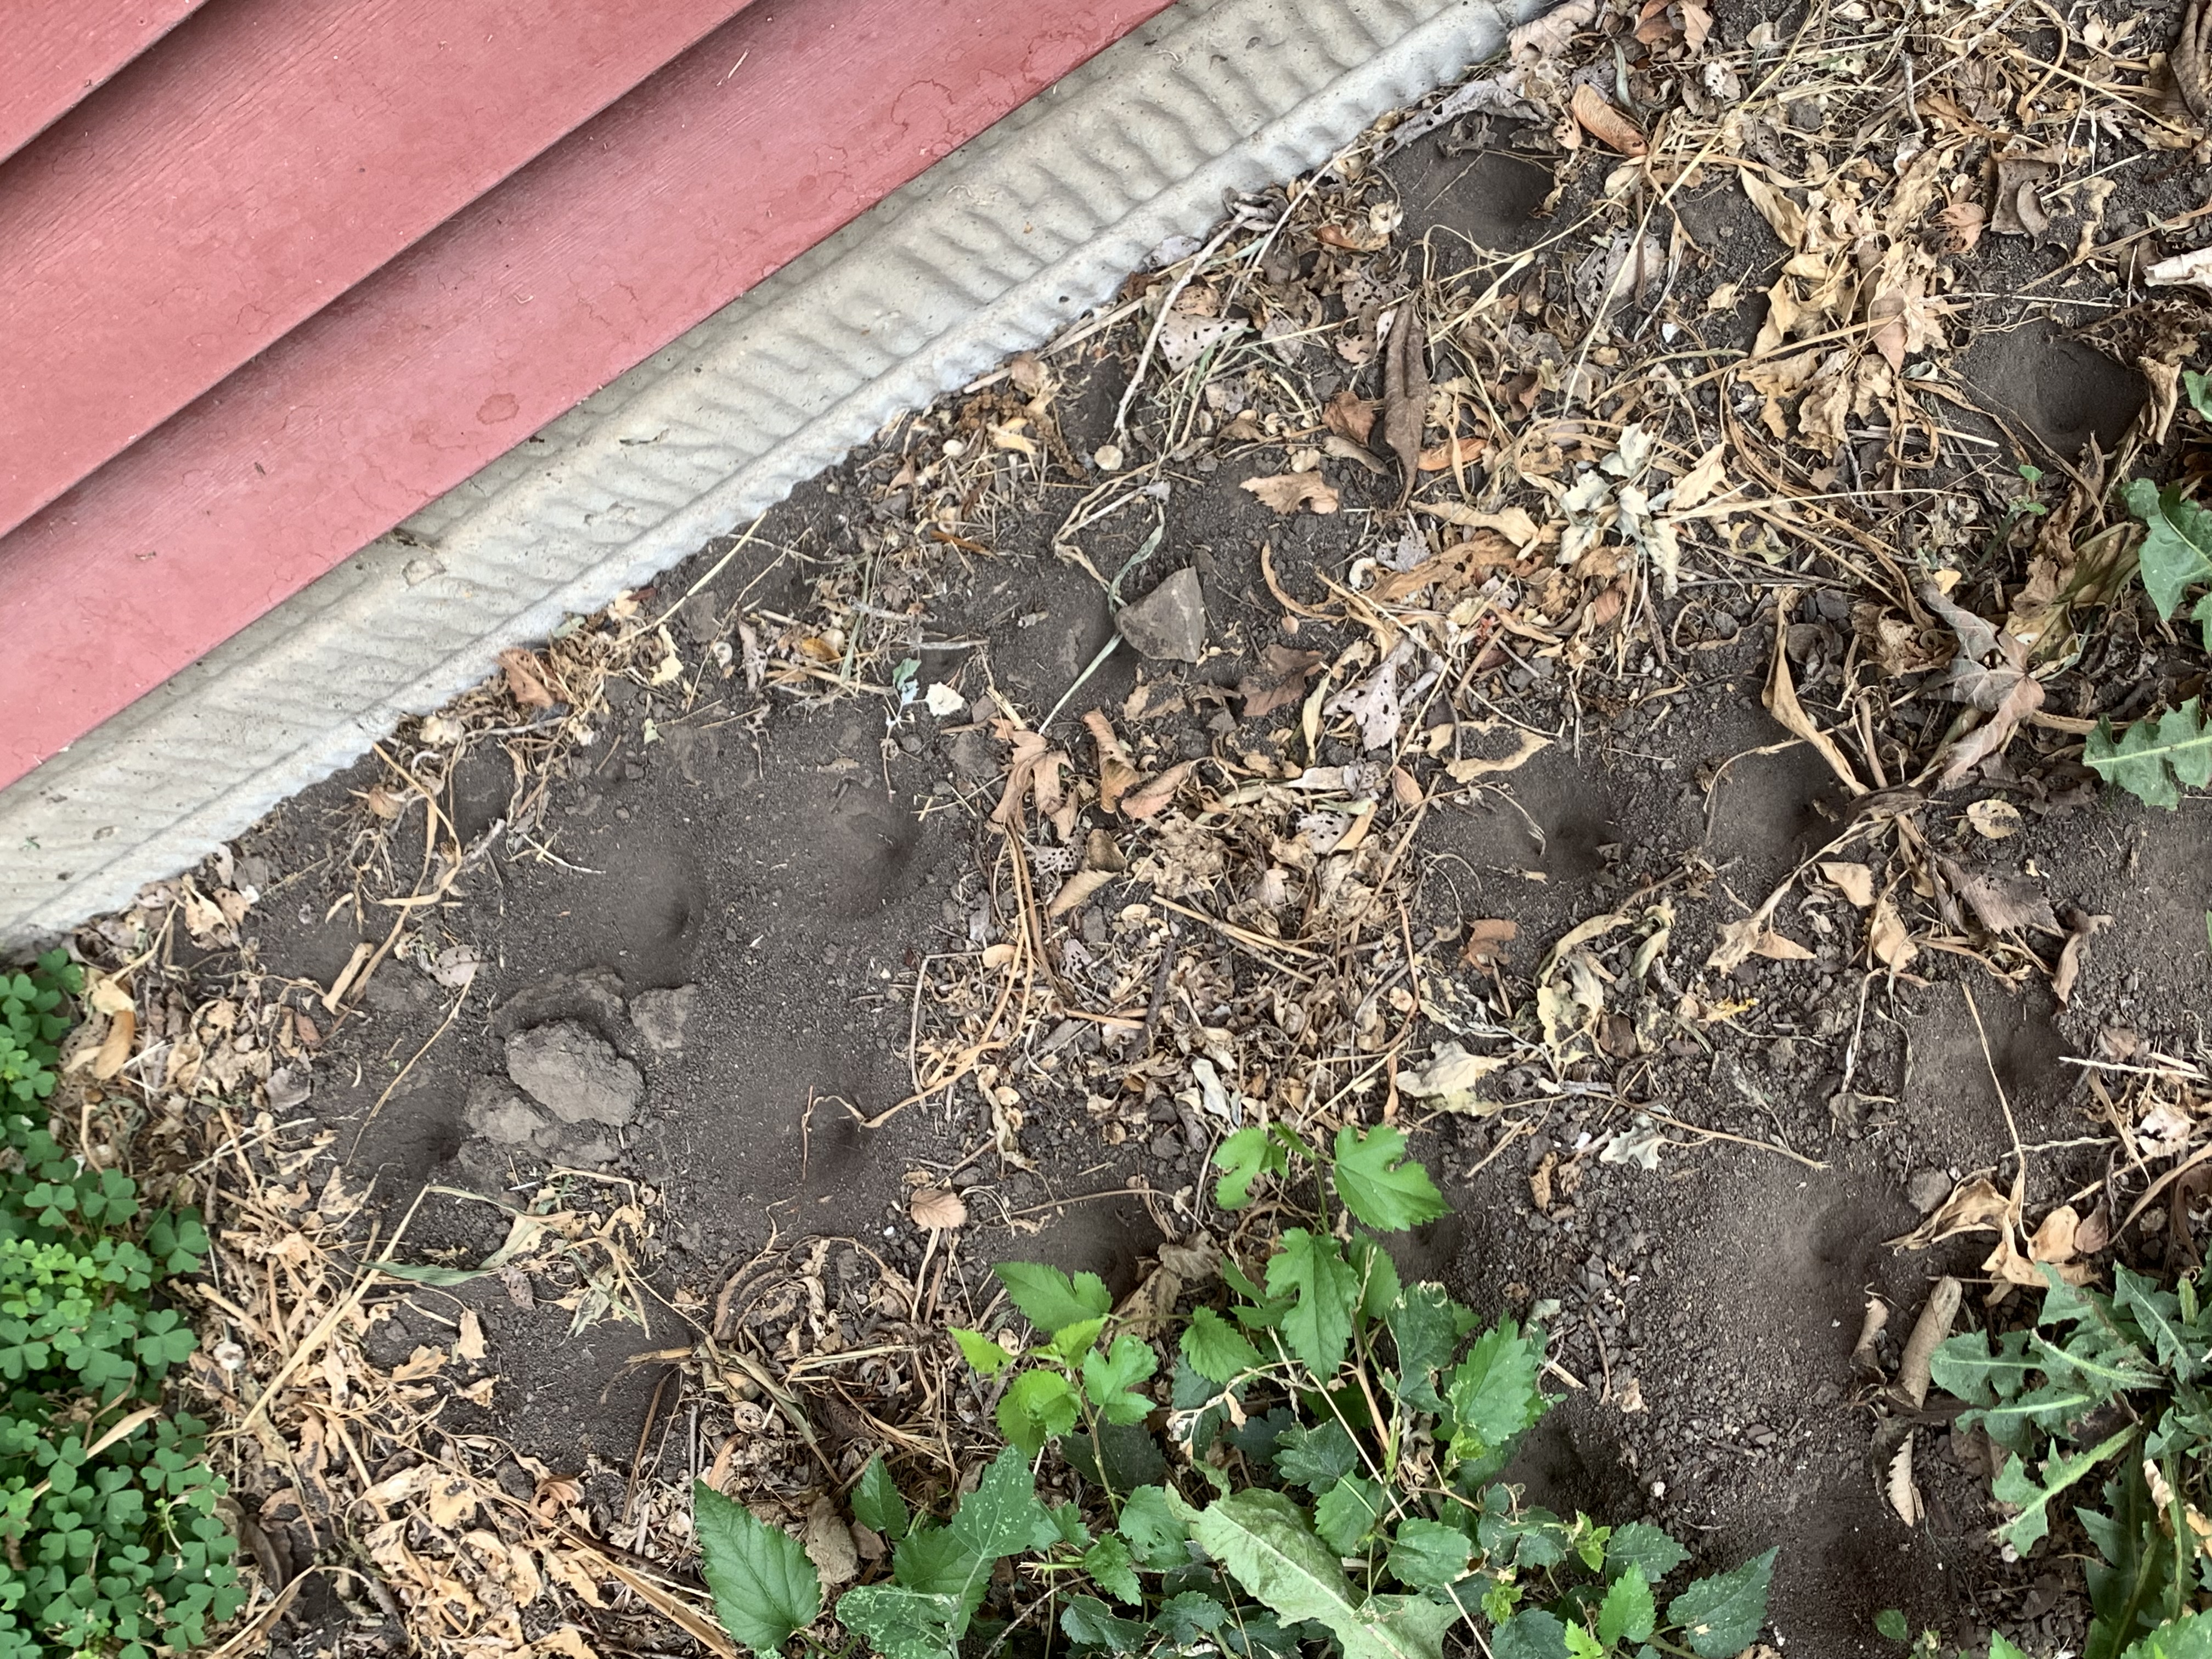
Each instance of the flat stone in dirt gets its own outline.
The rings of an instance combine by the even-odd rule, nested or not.
[[[1170,575],[1141,600],[1121,611],[1115,622],[1123,638],[1146,658],[1195,663],[1205,654],[1208,617],[1197,572],[1187,567]]]
[[[647,1046],[659,1054],[676,1054],[684,1048],[687,1027],[699,998],[699,986],[692,984],[670,989],[641,992],[630,1001],[629,1013]]]
[[[509,1079],[565,1123],[593,1122],[617,1127],[631,1121],[643,1093],[643,1079],[637,1068],[580,1023],[564,1020],[518,1032],[507,1039],[506,1059]]]

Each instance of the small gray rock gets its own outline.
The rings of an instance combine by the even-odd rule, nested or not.
[[[1954,1183],[1943,1170],[1929,1169],[1915,1173],[1906,1182],[1906,1197],[1923,1217],[1933,1213],[1949,1195]]]
[[[637,1068],[579,1022],[564,1020],[514,1033],[506,1040],[506,1066],[510,1079],[563,1122],[594,1122],[616,1127],[631,1121],[643,1094],[643,1079]]]
[[[1196,573],[1188,567],[1170,575],[1141,600],[1119,612],[1115,623],[1122,637],[1143,655],[1152,659],[1197,662],[1204,654],[1207,632],[1207,618],[1201,586]]]
[[[594,967],[548,976],[517,991],[495,1011],[492,1025],[494,1034],[503,1040],[520,1030],[560,1020],[581,1021],[622,1048],[631,1042],[630,1027],[623,1006],[621,975],[604,967]]]
[[[697,1001],[700,988],[695,984],[673,988],[644,992],[631,1000],[630,1015],[647,1046],[661,1054],[675,1054],[683,1050],[688,1024]]]
[[[478,1078],[471,1084],[463,1119],[474,1133],[502,1146],[530,1146],[540,1132],[550,1127],[543,1111],[495,1079]]]

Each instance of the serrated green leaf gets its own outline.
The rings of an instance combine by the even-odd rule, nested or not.
[[[1383,1491],[1376,1482],[1362,1475],[1346,1474],[1320,1496],[1315,1506],[1315,1523],[1317,1533],[1340,1557],[1353,1555],[1378,1523],[1383,1512]]]
[[[1085,1394],[1109,1423],[1127,1424],[1142,1421],[1153,1408],[1155,1401],[1135,1389],[1137,1384],[1151,1377],[1158,1369],[1158,1358],[1148,1343],[1127,1334],[1117,1336],[1107,1352],[1090,1352],[1082,1359],[1082,1373]]]
[[[1388,1570],[1401,1583],[1417,1590],[1442,1590],[1456,1583],[1466,1572],[1473,1541],[1459,1528],[1435,1521],[1416,1517],[1402,1521],[1395,1531],[1387,1559]]]
[[[1103,1318],[1089,1318],[1062,1327],[1052,1333],[1050,1341],[1038,1351],[1042,1356],[1061,1364],[1072,1365],[1077,1364],[1104,1329],[1107,1321]]]
[[[1541,1609],[1528,1609],[1516,1613],[1497,1627],[1489,1641],[1493,1659],[1570,1659],[1565,1625],[1554,1614]]]
[[[1154,1627],[1178,1647],[1187,1647],[1197,1638],[1219,1630],[1228,1619],[1228,1610],[1218,1600],[1199,1590],[1182,1591],[1163,1601],[1154,1620]]]
[[[2028,1659],[2028,1656],[2000,1633],[1991,1632],[1989,1659]]]
[[[1161,1571],[1186,1565],[1190,1558],[1184,1544],[1188,1536],[1188,1522],[1176,1512],[1162,1486],[1146,1485],[1133,1489],[1123,1500],[1116,1530],[1127,1540],[1137,1562],[1149,1571]]]
[[[2193,1381],[2202,1368],[2199,1357],[2191,1345],[2180,1322],[2180,1299],[2117,1263],[2114,1267],[2114,1308],[2133,1318],[2165,1365],[2182,1383]]]
[[[1141,1589],[1133,1567],[1133,1558],[1128,1545],[1117,1534],[1109,1533],[1091,1544],[1080,1559],[1082,1570],[1115,1601],[1133,1605],[1141,1601]]]
[[[2195,697],[2155,718],[2136,719],[2116,741],[2109,720],[2102,720],[2086,739],[2083,758],[2106,782],[2118,784],[2148,805],[2173,808],[2179,805],[2179,785],[2202,789],[2212,777],[2212,728],[2203,720],[2200,699]]]
[[[2088,1450],[2069,1456],[2055,1451],[2043,1465],[2044,1477],[2040,1481],[2031,1470],[2032,1459],[2020,1455],[2010,1459],[1992,1486],[1992,1495],[2001,1502],[2021,1506],[2022,1512],[1999,1529],[1999,1537],[2024,1556],[2049,1533],[2048,1504],[2132,1441],[2136,1430],[2130,1425]]]
[[[1542,1342],[1526,1334],[1509,1318],[1480,1336],[1454,1370],[1446,1393],[1447,1414],[1450,1424],[1449,1453],[1455,1462],[1476,1462],[1497,1454],[1540,1419],[1547,1407],[1538,1386]]]
[[[1079,1593],[1071,1596],[1060,1616],[1060,1630],[1079,1649],[1097,1649],[1114,1653],[1130,1653],[1140,1647],[1151,1632],[1146,1624],[1116,1615],[1100,1599]]]
[[[1224,1171],[1216,1185],[1216,1204],[1224,1210],[1237,1210],[1249,1202],[1251,1184],[1263,1174],[1280,1174],[1288,1171],[1288,1152],[1267,1126],[1251,1126],[1237,1131],[1226,1137],[1216,1150],[1212,1163]]]
[[[1044,1264],[1009,1262],[994,1265],[994,1270],[1016,1306],[1040,1333],[1054,1334],[1084,1321],[1105,1318],[1111,1313],[1112,1295],[1095,1273],[1079,1273],[1072,1277],[1057,1268]]]
[[[1211,1308],[1198,1309],[1180,1336],[1180,1351],[1194,1371],[1218,1384],[1225,1385],[1265,1364],[1264,1358],[1251,1341]]]
[[[2138,1461],[2130,1458],[2103,1488],[2108,1514],[2081,1507],[2075,1511],[2102,1559],[2085,1563],[2085,1579],[2094,1614],[2084,1644],[2082,1659],[2114,1659],[2147,1630],[2179,1616],[2186,1587],[2174,1576],[2174,1554],[2163,1538],[2159,1511]]]
[[[1267,1283],[1270,1295],[1295,1298],[1282,1317],[1280,1334],[1290,1349],[1321,1382],[1328,1381],[1341,1364],[1352,1335],[1352,1316],[1360,1291],[1358,1280],[1336,1240],[1299,1228],[1287,1229],[1267,1265]]]
[[[964,1626],[966,1615],[953,1596],[916,1590],[893,1584],[860,1586],[843,1594],[836,1606],[836,1618],[847,1629],[860,1634],[883,1659],[948,1659],[957,1652],[957,1629]]]
[[[2147,1636],[2128,1650],[2123,1659],[2212,1659],[2212,1613],[2196,1612]]]
[[[1000,1430],[1011,1444],[1032,1457],[1049,1441],[1071,1431],[1079,1416],[1080,1402],[1071,1383],[1058,1371],[1034,1369],[1018,1376],[1001,1398],[995,1415]]]
[[[975,1331],[951,1326],[950,1332],[967,1363],[981,1376],[994,1376],[1015,1362],[1018,1357],[991,1339]]]
[[[2183,389],[2191,408],[2202,418],[2212,422],[2212,377],[2196,371],[2185,371],[2181,376]]]
[[[1034,1478],[1027,1458],[1012,1447],[1001,1451],[953,1516],[948,1529],[971,1550],[993,1560],[1032,1549],[1048,1548],[1057,1538],[1057,1527],[1035,1494]]]
[[[2144,523],[2145,532],[2138,551],[2138,563],[2144,586],[2161,620],[2172,617],[2190,586],[2212,579],[2212,515],[2184,495],[2179,484],[2160,490],[2147,478],[2130,481],[2123,493],[2130,510]]]
[[[1605,1659],[1606,1648],[1584,1626],[1570,1623],[1565,1627],[1565,1635],[1571,1659]]]
[[[979,1600],[990,1563],[983,1562],[963,1539],[945,1527],[924,1522],[913,1527],[893,1551],[893,1577],[900,1586],[922,1593],[948,1595],[961,1601],[972,1595]]]
[[[1351,1241],[1348,1257],[1360,1286],[1358,1306],[1362,1317],[1368,1320],[1380,1319],[1401,1295],[1401,1283],[1395,1263],[1379,1242],[1366,1234],[1356,1232]]]
[[[894,1543],[905,1536],[910,1526],[910,1514],[906,1502],[890,1477],[880,1452],[872,1456],[854,1491],[851,1504],[855,1519]]]
[[[1358,1465],[1358,1447],[1342,1425],[1332,1418],[1310,1426],[1297,1425],[1280,1434],[1276,1455],[1276,1471],[1285,1483],[1302,1486],[1316,1493],[1327,1490]]]
[[[1357,1220],[1382,1231],[1401,1231],[1449,1214],[1449,1209],[1424,1165],[1404,1158],[1407,1137],[1395,1126],[1382,1125],[1364,1133],[1347,1126],[1339,1130],[1334,1145],[1334,1184],[1341,1200]]]
[[[1280,1493],[1255,1487],[1218,1500],[1200,1513],[1193,1527],[1194,1536],[1236,1581],[1287,1625],[1309,1620],[1323,1625],[1343,1645],[1346,1659],[1440,1659],[1443,1633],[1457,1617],[1456,1610],[1418,1598],[1377,1596],[1361,1599],[1355,1595],[1337,1561],[1292,1503]]]
[[[1765,1620],[1767,1595],[1778,1550],[1772,1549],[1731,1571],[1696,1581],[1670,1601],[1666,1611],[1668,1622],[1680,1627],[1683,1640],[1700,1659],[1735,1659],[1755,1638]]]
[[[1608,1587],[1598,1612],[1597,1633],[1607,1647],[1625,1640],[1641,1642],[1651,1637],[1656,1627],[1656,1608],[1651,1589],[1641,1566],[1632,1560]]]
[[[763,1655],[776,1654],[794,1632],[819,1617],[822,1604],[820,1579],[799,1541],[781,1529],[762,1522],[747,1509],[701,1481],[695,1483],[695,1529],[701,1551],[702,1568],[723,1627],[737,1641]]]

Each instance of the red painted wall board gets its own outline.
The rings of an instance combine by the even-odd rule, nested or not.
[[[303,5],[297,0],[223,0],[187,20],[0,169],[0,531],[17,523],[726,21],[744,0],[355,0],[344,5]]]
[[[0,783],[22,774],[805,249],[1162,8],[1158,0],[765,0],[0,542],[0,705],[14,714],[0,734]]]
[[[198,8],[203,0],[9,0],[4,19],[0,19],[0,159],[13,153]]]

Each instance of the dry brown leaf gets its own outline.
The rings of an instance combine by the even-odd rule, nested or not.
[[[1570,44],[1576,31],[1590,24],[1598,14],[1597,0],[1567,0],[1536,18],[1513,29],[1508,36],[1510,54],[1516,62],[1527,62],[1559,54]]]
[[[2018,933],[2030,928],[2055,934],[2062,932],[2048,899],[2039,884],[2032,878],[1965,866],[1939,854],[1935,864],[1944,882],[1966,903],[1984,928],[1992,933]]]
[[[1514,732],[1515,747],[1512,752],[1495,757],[1470,757],[1447,761],[1444,770],[1455,783],[1466,784],[1479,777],[1515,770],[1551,744],[1550,738],[1516,728]],[[1461,722],[1462,727],[1490,723]]]
[[[1889,1321],[1889,1309],[1883,1298],[1869,1294],[1865,1306],[1860,1334],[1852,1353],[1853,1364],[1869,1376],[1879,1377],[1883,1370],[1875,1342]]]
[[[1994,799],[1986,799],[1972,803],[1966,809],[1966,816],[1974,830],[1985,838],[1998,841],[2020,831],[2023,821],[2018,810],[2007,802]]]
[[[1770,927],[1761,932],[1751,946],[1752,953],[1771,960],[1784,961],[1807,961],[1815,959],[1814,951],[1775,931]]]
[[[552,707],[556,700],[544,682],[538,659],[532,652],[519,647],[502,649],[498,657],[510,696],[525,708],[543,709]]]
[[[479,1316],[474,1310],[465,1308],[460,1314],[454,1352],[461,1359],[472,1363],[482,1362],[487,1354],[486,1340]]]
[[[89,1069],[94,1079],[106,1080],[118,1074],[132,1056],[137,1029],[135,1010],[128,1006],[112,1014],[103,1041],[91,1059]]]
[[[2081,969],[2082,954],[2088,939],[2112,921],[2112,915],[2091,915],[2069,907],[2063,915],[2069,934],[2053,972],[2051,990],[2062,1007],[2068,1006]]]
[[[1116,878],[1114,872],[1098,869],[1079,869],[1072,873],[1049,902],[1047,913],[1049,917],[1059,917],[1079,907]]]
[[[1420,450],[1418,468],[1422,471],[1444,471],[1477,461],[1488,449],[1488,439],[1479,436],[1464,435],[1453,438],[1445,443]]]
[[[1863,864],[1845,861],[1821,862],[1817,867],[1822,877],[1838,888],[1851,903],[1862,909],[1871,908],[1875,901],[1875,880],[1871,869]]]
[[[1960,1184],[1936,1210],[1909,1233],[1887,1242],[1893,1249],[1918,1249],[1967,1232],[2002,1231],[2019,1221],[2016,1200],[1997,1188],[1986,1176],[1978,1175]]]
[[[1968,771],[2005,747],[2022,720],[2042,708],[2045,693],[2041,682],[2022,673],[2005,693],[1987,720],[1964,737],[1951,750],[1949,759],[1939,780],[1939,787],[1948,787],[1961,780]]]
[[[2029,1241],[2028,1255],[2031,1261],[2057,1265],[2072,1261],[2078,1253],[2077,1236],[2081,1222],[2077,1212],[2069,1205],[2053,1209],[2043,1220]]]
[[[1114,731],[1109,718],[1102,710],[1093,709],[1085,714],[1082,721],[1091,735],[1097,750],[1100,810],[1109,813],[1115,811],[1123,794],[1139,781],[1140,775],[1122,741]]]
[[[1384,393],[1380,418],[1385,442],[1401,462],[1404,482],[1400,500],[1401,507],[1416,484],[1431,386],[1426,362],[1426,338],[1417,299],[1410,295],[1399,304],[1390,331],[1384,367]]]
[[[1892,971],[1903,972],[1919,952],[1889,898],[1885,895],[1874,906],[1869,924],[1868,942],[1873,958]]]
[[[916,1189],[909,1201],[909,1215],[915,1225],[932,1231],[955,1229],[965,1224],[969,1218],[965,1203],[958,1194],[947,1187],[927,1186]]]
[[[1244,480],[1242,486],[1280,515],[1288,517],[1304,507],[1317,514],[1334,514],[1341,505],[1337,493],[1317,471],[1276,475]]]
[[[858,1553],[851,1532],[838,1513],[836,1501],[826,1493],[815,1498],[808,1514],[802,1546],[807,1557],[813,1563],[824,1586],[834,1587],[847,1583],[859,1575]]]
[[[1576,122],[1589,135],[1616,151],[1632,158],[1646,155],[1649,147],[1644,133],[1631,118],[1613,106],[1589,82],[1577,83],[1570,103],[1570,112]]]
[[[1186,760],[1171,766],[1138,789],[1125,796],[1120,805],[1122,815],[1137,821],[1152,817],[1170,804],[1177,788],[1195,772],[1197,762]]]
[[[1963,201],[1952,203],[1939,212],[1936,218],[1945,229],[1940,251],[1952,254],[1961,254],[1972,252],[1979,240],[1986,224],[1986,213],[1978,203]]]
[[[1480,511],[1462,502],[1414,503],[1415,510],[1469,530],[1491,530],[1504,536],[1516,549],[1524,549],[1539,536],[1540,529],[1526,509],[1512,506],[1497,513]]]
[[[415,1349],[409,1358],[391,1372],[391,1380],[396,1383],[418,1380],[434,1375],[447,1364],[449,1357],[445,1350],[433,1346],[421,1346]]]
[[[1378,408],[1375,401],[1360,397],[1347,388],[1336,393],[1322,408],[1322,419],[1330,432],[1363,447],[1368,443]]]
[[[599,1656],[586,1640],[581,1632],[573,1626],[563,1625],[539,1638],[531,1644],[529,1650],[533,1659],[599,1659]]]
[[[1807,227],[1803,210],[1779,189],[1747,167],[1739,167],[1736,173],[1744,192],[1786,247],[1794,251],[1803,248]]]
[[[1246,674],[1235,689],[1243,702],[1243,716],[1247,720],[1304,701],[1305,683],[1327,657],[1324,652],[1294,648],[1277,643],[1267,646],[1260,671]],[[1111,810],[1102,799],[1102,808]]]
[[[1786,729],[1810,744],[1854,798],[1868,793],[1836,742],[1808,715],[1798,701],[1790,668],[1787,647],[1789,620],[1795,596],[1794,589],[1785,589],[1779,597],[1776,610],[1776,636],[1769,678],[1762,696],[1763,704]]]
[[[1508,949],[1517,937],[1517,923],[1509,919],[1479,919],[1469,921],[1468,937],[1462,947],[1462,960],[1470,965],[1480,968],[1502,967],[1507,958]]]
[[[1674,511],[1684,511],[1701,504],[1714,494],[1726,480],[1725,443],[1715,444],[1674,486],[1666,505]]]
[[[1885,1494],[1894,1512],[1907,1526],[1917,1526],[1924,1516],[1923,1505],[1913,1478],[1912,1462],[1914,1435],[1909,1431],[1899,1448],[1891,1461],[1885,1482]]]

